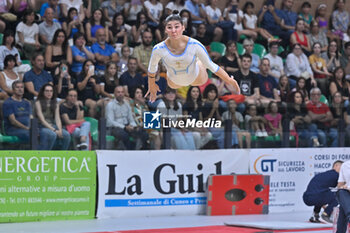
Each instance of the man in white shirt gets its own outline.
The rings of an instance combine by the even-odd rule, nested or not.
[[[278,50],[279,46],[278,42],[271,42],[269,45],[270,51],[271,52],[266,55],[265,54],[265,58],[268,58],[270,62],[270,72],[269,74],[275,78],[277,83],[279,82],[279,78],[283,75],[284,75],[284,69],[283,62],[282,58],[278,56]]]
[[[57,29],[61,29],[61,26],[59,22],[53,22],[54,12],[52,8],[47,8],[45,12],[45,20],[41,23],[39,25],[39,32],[40,38],[43,43],[47,45],[51,44],[54,34],[55,33]]]
[[[339,211],[339,215],[337,223],[337,229],[336,233],[346,233],[346,230],[349,222],[350,216],[350,185],[349,187],[350,181],[350,159],[342,164],[339,175],[337,188],[340,189],[337,194],[338,198],[338,201],[340,205]]]

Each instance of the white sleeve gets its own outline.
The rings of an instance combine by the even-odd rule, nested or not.
[[[200,61],[202,62],[205,67],[206,68],[210,70],[211,72],[215,73],[219,70],[219,66],[212,61],[205,47],[198,41],[196,41],[196,54]]]
[[[157,46],[155,46],[152,51],[152,52],[148,68],[148,72],[153,74],[157,72],[158,68],[158,64],[161,58],[160,54],[159,53],[159,47]]]

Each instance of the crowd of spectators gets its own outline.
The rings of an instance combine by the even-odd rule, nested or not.
[[[295,141],[295,146],[337,146],[339,138],[338,127],[342,121],[346,126],[345,133],[350,137],[350,109],[349,105],[350,85],[350,14],[345,8],[345,0],[336,0],[330,21],[326,17],[326,4],[320,4],[312,15],[310,2],[303,2],[299,12],[293,11],[294,0],[282,0],[281,8],[270,0],[266,0],[260,10],[256,9],[253,2],[246,0],[241,10],[237,0],[228,0],[225,9],[218,8],[218,0],[209,0],[206,5],[197,0],[171,0],[164,5],[157,0],[107,0],[49,0],[40,6],[34,0],[8,0],[0,3],[0,31],[4,35],[0,49],[0,97],[2,108],[2,134],[17,136],[24,144],[29,142],[30,117],[37,118],[39,123],[39,149],[50,150],[54,148],[65,150],[69,148],[84,150],[91,148],[90,125],[83,117],[106,118],[107,134],[115,137],[115,147],[127,149],[162,149],[162,130],[143,128],[143,112],[157,110],[164,115],[171,115],[173,121],[188,118],[199,120],[212,119],[232,123],[232,132],[224,132],[224,127],[192,129],[171,128],[171,148],[179,149],[224,148],[227,133],[231,133],[230,148],[251,148],[253,140],[263,140],[269,137],[280,142],[284,134],[282,124],[283,120],[289,120],[289,130]],[[184,34],[200,41],[207,48],[211,58],[237,80],[241,90],[241,95],[234,95],[230,87],[212,74],[207,83],[199,87],[183,87],[175,90],[166,86],[166,69],[160,64],[155,80],[160,88],[157,101],[150,103],[144,96],[148,83],[147,70],[153,46],[166,38],[164,20],[174,10],[180,11],[185,29]],[[219,42],[226,45],[225,56],[211,50],[211,42]],[[261,54],[254,51],[257,45],[265,48],[269,53]],[[29,60],[30,64],[23,64],[23,60]]]

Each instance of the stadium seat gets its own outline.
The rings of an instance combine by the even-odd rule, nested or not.
[[[98,120],[95,119],[90,117],[84,117],[84,119],[88,122],[90,122],[90,130],[91,136],[93,141],[96,142],[98,141]],[[106,135],[106,139],[107,143],[109,141],[113,141],[115,140],[114,136],[112,136]]]
[[[4,121],[2,121],[1,129],[2,133],[0,133],[0,142],[3,143],[9,143],[13,144],[21,142],[20,141],[20,139],[16,136],[10,136],[6,135],[4,128]]]
[[[280,54],[286,50],[282,47],[284,46],[279,46],[278,50],[278,54]]]
[[[254,45],[253,52],[251,53],[258,55],[260,58],[261,59],[266,55],[266,51],[265,47],[259,44],[255,43]]]
[[[218,42],[212,42],[210,45],[210,51],[212,52],[216,52],[220,54],[222,56],[224,56],[226,51],[226,47],[225,44]]]
[[[329,105],[329,103],[326,97],[322,94],[320,98],[320,102],[325,103],[323,104]]]
[[[243,55],[245,52],[245,50],[242,44],[240,43],[236,43],[237,49],[239,55]]]
[[[3,38],[4,34],[2,33],[0,33],[0,44],[4,43],[3,42]]]

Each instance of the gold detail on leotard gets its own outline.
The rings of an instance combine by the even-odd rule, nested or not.
[[[181,66],[180,62],[176,62],[177,68],[180,68],[180,64]]]

